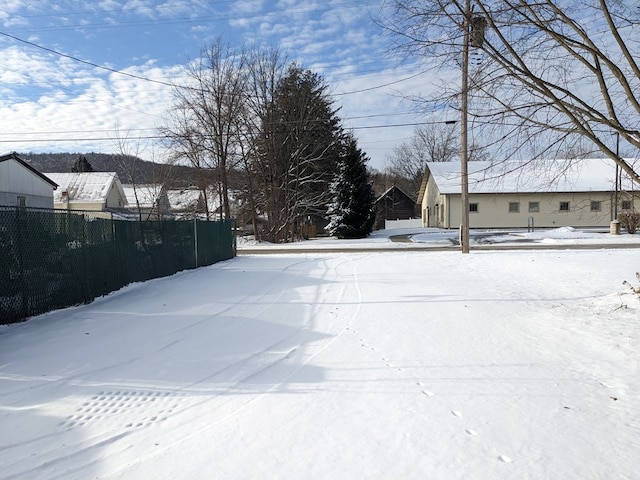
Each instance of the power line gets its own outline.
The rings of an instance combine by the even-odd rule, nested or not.
[[[88,61],[54,50],[20,38],[10,34],[0,31],[0,35],[10,38],[14,40],[31,46],[77,62],[114,73],[145,81],[146,81],[172,87],[175,86],[170,83],[145,77],[114,69]]]
[[[163,81],[150,78],[115,69],[76,57],[35,43],[4,32],[0,31],[0,35],[4,36],[25,44],[74,61],[97,68],[136,79],[175,88],[181,88],[198,90],[192,87],[182,86]],[[429,70],[424,70],[404,78],[383,84],[352,91],[333,94],[335,96],[342,96],[371,91],[403,82],[427,73]]]
[[[86,137],[64,138],[55,138],[11,140],[6,140],[0,139],[0,143],[21,143],[27,141],[32,143],[36,142],[40,143],[45,142],[55,143],[62,142],[76,142],[99,141],[113,141],[117,139],[126,141],[131,140],[151,140],[168,139],[172,136],[164,135],[144,135],[134,137],[121,139],[116,137]],[[448,121],[433,121],[429,122],[414,122],[394,124],[373,125],[363,126],[354,126],[346,128],[348,130],[357,130],[378,129],[389,128],[412,127],[426,125],[434,125],[448,123]],[[140,129],[140,131],[145,130],[151,129]],[[34,133],[31,135],[36,135],[39,133]],[[87,130],[87,133],[92,132]]]
[[[376,86],[353,91],[346,92],[334,94],[334,96],[340,96],[347,95],[369,91],[375,90],[396,84],[401,83],[427,73],[430,70],[426,70],[419,72],[410,76],[400,79],[384,84]]]

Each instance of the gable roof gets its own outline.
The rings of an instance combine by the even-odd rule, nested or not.
[[[122,184],[122,187],[129,205],[137,205],[137,202],[141,208],[152,208],[156,206],[159,200],[165,193],[165,189],[163,185],[149,184],[140,184],[136,185],[132,184]]]
[[[187,209],[192,210],[198,207],[203,208],[204,197],[201,189],[191,187],[186,189],[176,190],[168,190],[167,195],[170,205],[170,209],[180,211]],[[220,201],[219,196],[214,188],[207,188],[207,201],[208,211],[211,213],[215,212],[220,206]]]
[[[413,199],[402,190],[402,189],[395,185],[393,185],[393,186],[389,188],[378,197],[375,202],[377,203],[387,196],[393,191],[398,191],[401,195],[405,197],[410,201],[414,203],[415,203]]]
[[[484,161],[468,162],[468,181],[470,194],[495,193],[536,193],[541,192],[554,193],[593,192],[591,191],[605,192],[614,191],[616,165],[611,159],[586,159],[574,160],[563,159],[561,160],[537,160],[528,162],[508,161],[495,164]],[[429,174],[442,194],[461,194],[461,166],[459,162],[428,162],[424,185]],[[633,164],[633,159],[627,161]],[[425,193],[422,186],[421,193]]]
[[[184,189],[180,190],[168,190],[167,195],[171,210],[181,211],[186,209],[193,210],[195,209],[199,201],[201,193],[199,190],[193,189]]]
[[[69,201],[90,202],[105,202],[113,185],[120,191],[122,198],[127,200],[116,173],[114,172],[74,172],[72,173],[52,173],[48,174],[53,180],[57,182],[60,188],[54,195],[54,202],[58,202],[62,201],[62,193],[67,192]]]
[[[0,162],[11,160],[16,162],[52,186],[54,190],[59,186],[57,183],[48,176],[42,173],[23,160],[18,156],[16,152],[12,152],[12,153],[0,156]]]

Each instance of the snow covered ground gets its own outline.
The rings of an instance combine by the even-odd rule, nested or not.
[[[325,250],[333,249],[338,245],[342,249],[377,248],[389,249],[393,248],[438,249],[442,247],[459,247],[459,231],[434,228],[409,228],[405,229],[375,231],[367,239],[341,240],[337,243],[335,238],[325,238],[321,237],[307,241],[285,244],[256,243],[250,237],[237,239],[240,251],[248,249],[252,251],[263,250],[306,250],[310,249]],[[562,227],[554,229],[538,229],[529,233],[526,229],[500,230],[470,230],[470,246],[481,247],[495,245],[511,246],[534,245],[554,246],[581,245],[636,246],[640,245],[640,234],[632,235],[627,234],[611,235],[603,230],[589,229],[576,229],[572,227]]]
[[[388,251],[327,253],[320,247],[338,242],[330,239],[303,243],[320,246],[315,253],[246,254],[226,262],[127,287],[93,303],[46,314],[21,324],[0,327],[0,478],[5,479],[497,479],[637,479],[640,438],[640,298],[624,281],[639,287],[640,249],[473,251],[467,256],[458,252],[403,249],[388,240],[388,232],[345,245],[387,245]],[[531,241],[559,244],[589,242],[580,231],[551,231]],[[598,234],[598,243],[640,242],[640,236]],[[413,242],[435,242],[438,232],[418,232]]]

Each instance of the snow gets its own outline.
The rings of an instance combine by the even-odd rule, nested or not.
[[[122,184],[123,191],[129,205],[135,208],[154,208],[158,203],[162,196],[162,186],[151,184],[142,184],[138,185],[132,184]]]
[[[62,202],[62,192],[67,192],[69,200],[95,202],[105,201],[114,182],[117,177],[116,172],[80,172],[76,173],[47,173],[46,176],[59,185],[58,189],[54,191],[54,202]]]
[[[342,242],[334,239],[301,242],[316,251],[249,254],[250,244],[240,244],[242,255],[229,261],[124,288],[87,305],[56,311],[0,330],[0,479],[183,479],[205,478],[228,479],[637,479],[637,455],[640,450],[640,297],[622,282],[638,285],[640,235],[615,236],[564,229],[524,235],[532,248],[525,250],[473,250],[469,255],[427,247],[446,234],[431,230],[405,232],[414,243],[388,241],[404,232],[378,232],[368,240]],[[597,242],[619,248],[563,249],[563,243]],[[330,245],[348,245],[347,252],[322,251]],[[554,249],[535,249],[539,244],[551,242]],[[365,246],[380,247],[380,251],[359,252]]]
[[[202,191],[194,188],[186,188],[188,189],[176,190],[168,190],[167,195],[172,209],[179,211],[196,210],[200,201],[203,197]],[[218,193],[213,189],[208,189],[207,196],[208,208],[209,212],[213,212],[220,207],[220,202]]]

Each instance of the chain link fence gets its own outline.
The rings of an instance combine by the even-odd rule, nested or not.
[[[21,207],[0,207],[0,324],[12,323],[56,309],[88,302],[131,283],[170,275],[179,271],[208,265],[235,257],[235,238],[232,220],[213,221],[191,220],[187,221],[171,220],[139,222],[115,219],[103,212],[89,212],[33,209]]]

